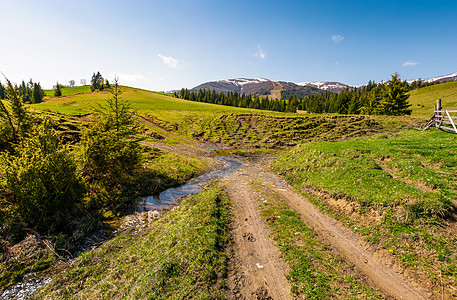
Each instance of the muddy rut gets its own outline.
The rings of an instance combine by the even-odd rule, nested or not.
[[[280,258],[280,253],[270,236],[269,232],[261,218],[257,206],[257,202],[248,182],[248,176],[243,169],[230,176],[224,180],[224,185],[233,204],[233,216],[234,228],[232,232],[233,244],[231,247],[228,285],[231,291],[229,298],[236,299],[292,299],[290,292],[290,286],[285,277],[287,273],[287,266]]]
[[[233,299],[291,299],[290,286],[285,277],[288,272],[287,265],[281,260],[279,251],[269,233],[268,229],[259,214],[257,196],[250,184],[251,179],[259,180],[268,186],[287,201],[292,209],[298,212],[305,223],[315,231],[325,243],[332,247],[340,256],[353,265],[363,274],[369,284],[379,289],[386,298],[403,299],[429,299],[433,297],[428,291],[405,277],[384,261],[379,258],[360,237],[331,218],[318,211],[310,202],[286,185],[281,183],[281,179],[259,164],[247,163],[239,171],[224,179],[223,182],[233,204],[234,222],[232,251],[230,261],[228,283]]]

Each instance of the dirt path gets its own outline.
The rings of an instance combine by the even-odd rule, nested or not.
[[[287,266],[279,259],[280,254],[269,235],[268,230],[260,218],[258,210],[255,191],[250,187],[249,180],[258,179],[287,200],[292,209],[299,212],[305,223],[316,231],[322,240],[336,250],[340,256],[353,265],[364,275],[368,283],[379,289],[387,298],[402,299],[429,299],[434,297],[423,288],[405,277],[389,263],[382,259],[358,236],[331,218],[319,212],[312,204],[281,181],[279,177],[257,164],[248,163],[244,165],[242,169],[224,180],[225,186],[234,205],[235,228],[233,233],[234,241],[234,260],[235,266],[230,271],[229,286],[236,295],[241,295],[247,299],[281,299],[291,299],[290,286],[284,277],[287,272]],[[258,297],[259,291],[266,297]]]
[[[292,299],[290,292],[290,286],[285,277],[287,273],[287,267],[285,263],[280,260],[280,252],[274,243],[265,224],[260,217],[257,205],[256,196],[250,187],[249,177],[244,168],[223,180],[226,189],[233,204],[234,228],[232,232],[233,241],[230,258],[228,285],[231,291],[229,298],[236,299]]]

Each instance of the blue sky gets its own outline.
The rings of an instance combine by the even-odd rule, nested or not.
[[[174,0],[158,1],[64,1],[0,0],[2,26],[0,50],[0,71],[16,83],[31,78],[49,89],[57,80],[62,84],[74,79],[78,84],[82,78],[89,81],[93,72],[99,71],[110,80],[117,74],[122,84],[154,90],[168,90],[194,86],[207,81],[241,77],[254,78],[259,77],[292,82],[317,81],[337,81],[349,84],[363,84],[371,80],[388,80],[391,73],[398,72],[403,79],[427,78],[457,72],[457,1],[343,1],[224,1],[214,0],[178,1]]]

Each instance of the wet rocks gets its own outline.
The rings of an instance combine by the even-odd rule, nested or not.
[[[0,299],[10,300],[11,299],[26,299],[39,289],[47,284],[51,281],[51,277],[47,277],[37,278],[35,273],[30,273],[25,275],[22,281],[16,284],[10,288],[0,293]]]

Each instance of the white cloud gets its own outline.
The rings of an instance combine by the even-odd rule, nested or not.
[[[413,67],[417,65],[418,63],[414,61],[407,61],[401,65],[404,67]]]
[[[140,81],[143,81],[147,79],[143,74],[137,73],[132,74],[120,73],[112,73],[108,76],[111,78],[113,78],[118,77],[119,79],[120,84],[122,84],[124,82],[132,83],[136,83]]]
[[[160,54],[157,55],[162,59],[162,60],[165,64],[172,68],[176,68],[178,66],[179,62],[178,60],[170,56],[164,56]]]
[[[332,41],[336,43],[339,43],[343,41],[344,39],[345,38],[341,35],[332,35],[331,38]]]
[[[266,55],[266,52],[264,52],[259,43],[258,45],[258,51],[254,54],[257,56],[261,58],[261,59],[265,59]]]

